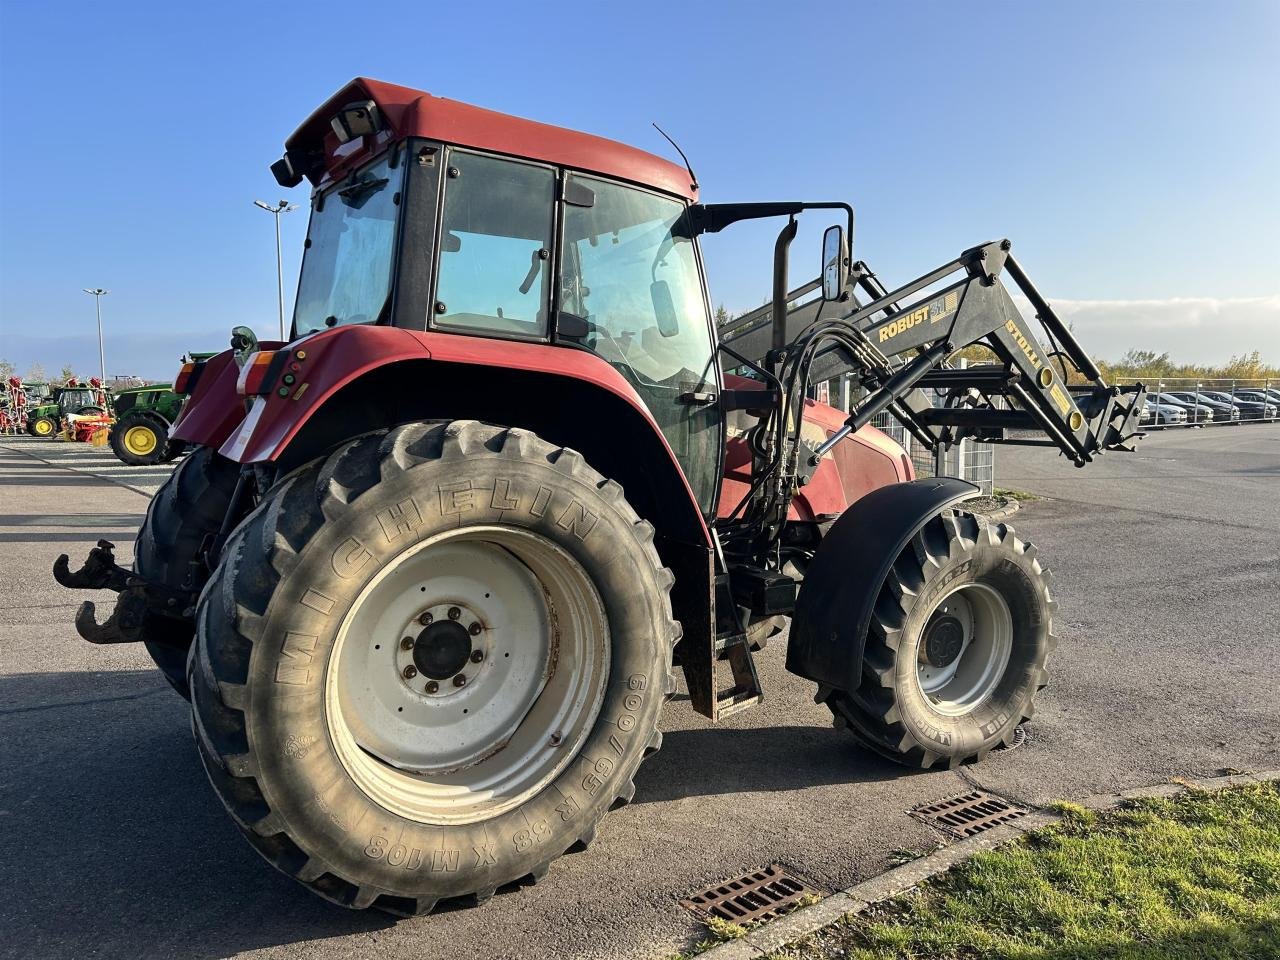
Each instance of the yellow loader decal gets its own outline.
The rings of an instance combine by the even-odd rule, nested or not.
[[[936,299],[929,304],[893,318],[890,322],[879,328],[878,340],[882,343],[926,321],[934,324],[957,310],[959,299],[958,294],[954,291]]]
[[[1014,320],[1008,319],[1005,325],[1007,330],[1012,336],[1028,359],[1034,369],[1038,370],[1041,366],[1041,361],[1027,339],[1023,334]]]

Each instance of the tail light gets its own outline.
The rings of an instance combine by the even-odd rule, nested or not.
[[[206,364],[205,361],[189,361],[184,363],[175,379],[173,389],[175,393],[181,396],[189,396],[194,393],[198,382]]]
[[[237,394],[247,397],[272,394],[291,355],[288,349],[275,351],[256,351],[249,356],[240,370],[237,385]]]

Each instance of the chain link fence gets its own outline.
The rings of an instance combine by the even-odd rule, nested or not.
[[[902,447],[911,459],[918,477],[949,476],[963,479],[978,486],[985,497],[993,494],[995,475],[995,446],[966,439],[944,451],[932,452],[917,442],[891,414],[881,413],[872,420],[872,425],[883,432]],[[846,376],[829,384],[820,394],[831,397],[828,402],[846,412],[860,397],[862,392],[854,386],[850,377]],[[926,397],[932,395],[934,404],[941,407],[945,394],[941,391],[925,390]]]

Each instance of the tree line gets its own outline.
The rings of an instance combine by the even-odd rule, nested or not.
[[[19,375],[17,367],[7,359],[0,358],[0,383],[6,383],[11,377],[18,376],[25,383],[51,383],[55,385],[62,385],[74,377],[86,383],[87,377],[79,378],[72,366],[68,364],[63,366],[58,376],[51,378],[41,363],[37,361],[30,366],[24,375]]]

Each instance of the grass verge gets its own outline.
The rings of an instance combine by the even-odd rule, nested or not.
[[[1031,960],[1257,960],[1280,957],[1280,787],[1271,783],[1212,792],[1193,791],[1175,798],[1136,800],[1103,815],[1069,803],[1059,806],[1065,820],[1000,849],[981,854],[871,913],[851,917],[773,955],[778,960],[889,960],[970,960],[976,958]]]
[[[1026,502],[1044,499],[1038,495],[1025,491],[1007,488],[993,488],[993,497],[1003,497],[1020,502]]]

